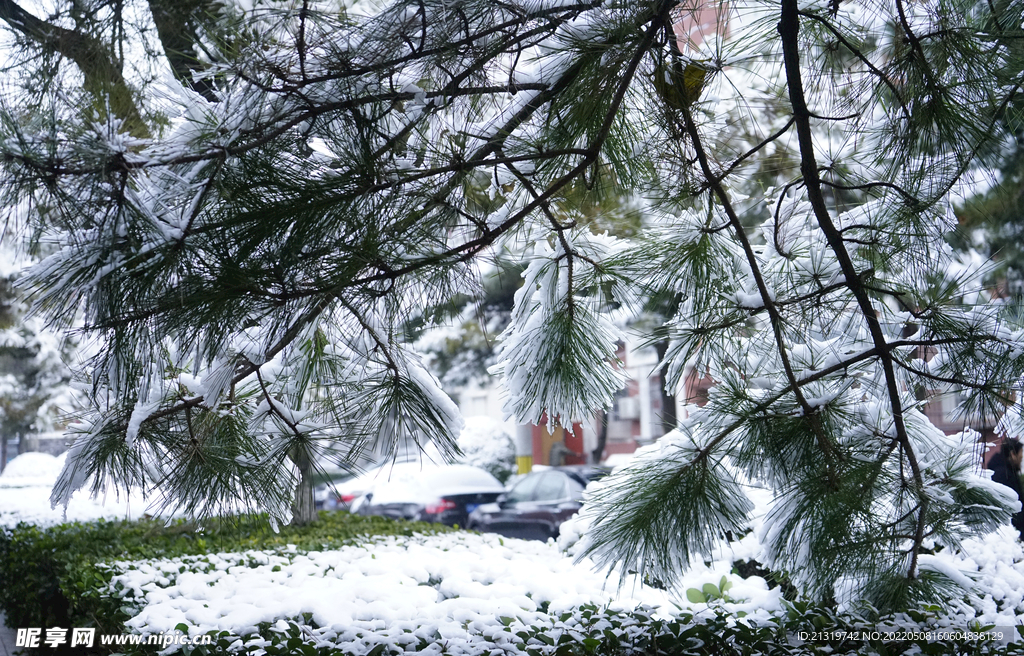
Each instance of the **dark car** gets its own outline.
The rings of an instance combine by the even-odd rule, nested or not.
[[[394,518],[466,526],[468,515],[480,505],[494,502],[504,491],[504,487],[487,471],[468,465],[421,465],[417,463],[404,463],[404,466],[383,467],[368,490],[352,506],[353,512],[362,515],[380,515]]]
[[[557,537],[561,523],[578,512],[581,507],[583,491],[588,483],[609,473],[607,468],[579,465],[544,469],[530,473],[521,479],[494,503],[481,506],[471,513],[467,527],[482,532],[494,532],[510,537],[543,540]]]

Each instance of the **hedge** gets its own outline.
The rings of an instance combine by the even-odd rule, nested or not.
[[[827,607],[801,602],[786,602],[786,610],[756,624],[715,605],[728,591],[725,584],[688,591],[688,595],[710,604],[708,611],[698,616],[682,611],[669,618],[655,616],[650,609],[625,610],[585,605],[561,614],[549,613],[529,626],[513,618],[503,618],[485,635],[473,636],[483,654],[521,654],[525,656],[821,656],[872,654],[880,656],[981,656],[1004,654],[1024,656],[1024,641],[1005,644],[975,640],[930,640],[906,635],[941,628],[939,608],[927,608],[896,616],[879,617],[868,609],[858,615],[840,614]],[[125,622],[135,611],[129,600],[111,594],[113,569],[102,565],[106,562],[276,549],[286,553],[315,551],[364,542],[366,537],[449,531],[446,527],[337,513],[323,513],[318,523],[302,528],[285,527],[278,533],[271,532],[261,518],[212,522],[201,529],[183,520],[167,524],[156,521],[74,523],[45,528],[24,524],[0,530],[0,605],[12,627],[96,627],[98,634],[123,634]],[[182,647],[183,656],[238,654],[246,656],[350,656],[351,652],[334,643],[332,632],[306,616],[260,625],[254,634],[215,633],[212,646]],[[410,632],[405,648],[436,654],[449,654],[445,638]],[[363,656],[386,656],[405,652],[369,633],[358,636]],[[125,656],[153,656],[159,649],[146,645],[118,647]],[[70,651],[45,648],[41,653],[56,654]],[[905,638],[883,637],[888,631]],[[985,630],[979,626],[960,629]]]
[[[715,608],[699,617],[683,611],[668,619],[656,617],[652,609],[639,608],[629,612],[587,604],[527,627],[512,618],[501,618],[504,637],[479,635],[478,652],[481,656],[953,656],[1024,656],[1024,643],[1018,641],[1005,644],[990,640],[964,639],[936,640],[910,635],[939,630],[932,624],[938,615],[928,610],[883,617],[868,611],[855,615],[843,615],[825,607],[802,602],[786,603],[786,610],[768,622],[750,623]],[[426,636],[409,632],[403,649],[381,642],[355,652],[331,644],[333,632],[318,628],[308,615],[284,623],[262,623],[257,633],[240,636],[228,632],[212,633],[213,641],[210,646],[182,647],[181,656],[207,656],[227,654],[242,656],[353,656],[404,656],[410,653],[449,654],[448,641],[440,635]],[[158,652],[153,646],[125,647],[124,656],[153,656]],[[360,636],[364,644],[374,644],[373,632]],[[834,637],[800,639],[806,635]],[[178,629],[187,634],[188,626],[179,625]],[[972,627],[979,632],[990,627]]]
[[[344,512],[332,513],[321,512],[318,522],[302,527],[285,526],[275,534],[264,517],[237,517],[207,521],[202,526],[183,520],[168,522],[155,520],[79,522],[43,527],[23,523],[0,529],[0,606],[10,627],[97,627],[97,633],[121,633],[128,614],[120,608],[120,600],[103,594],[113,574],[99,564],[105,562],[196,555],[219,552],[284,549],[289,544],[302,551],[322,550],[354,543],[359,537],[432,533],[452,530],[440,525],[352,515]]]

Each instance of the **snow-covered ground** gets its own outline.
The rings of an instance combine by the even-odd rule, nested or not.
[[[288,622],[310,614],[301,631],[312,641],[339,645],[354,654],[367,654],[377,645],[412,645],[427,637],[442,638],[449,653],[480,653],[486,649],[506,649],[515,635],[505,627],[543,623],[559,613],[587,603],[628,610],[642,604],[668,616],[685,607],[699,613],[708,609],[708,604],[687,601],[686,590],[729,580],[728,599],[712,601],[713,606],[733,613],[744,612],[753,622],[783,609],[780,592],[758,577],[743,579],[731,573],[733,561],[758,557],[757,530],[737,542],[725,545],[684,574],[673,592],[644,586],[634,577],[594,570],[592,562],[571,557],[580,523],[566,523],[559,545],[461,533],[427,536],[380,538],[330,551],[305,553],[295,550],[257,551],[114,563],[113,591],[138,611],[127,625],[142,634],[169,631],[184,622],[193,634],[215,630],[262,640],[254,635],[257,625],[265,622],[285,630]],[[976,581],[977,597],[950,605],[940,625],[965,629],[972,621],[1006,627],[1019,624],[1024,611],[1024,551],[1011,526],[965,542],[963,553],[942,552],[931,558],[933,568],[960,573]],[[61,510],[49,510],[47,478],[56,475],[58,464],[36,454],[0,475],[0,523],[10,525],[20,520],[46,524],[60,521]],[[74,498],[68,519],[121,517],[145,507],[131,502]],[[760,510],[769,499],[763,490],[750,490]]]

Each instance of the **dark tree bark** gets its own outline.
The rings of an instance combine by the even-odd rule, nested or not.
[[[661,397],[661,414],[660,418],[662,427],[662,435],[675,429],[677,425],[676,402],[675,396],[669,393],[665,384],[666,377],[665,375],[667,366],[663,364],[658,370],[659,378],[659,390]],[[654,343],[659,363],[663,363],[668,347],[668,339],[663,339]]]
[[[600,424],[598,434],[598,439],[596,447],[591,453],[591,461],[595,464],[600,462],[607,443],[608,429],[608,410],[600,410]]]
[[[194,49],[197,41],[196,24],[200,14],[212,11],[205,0],[150,0],[149,6],[165,55],[173,73],[178,80],[210,101],[215,102],[219,101],[213,81],[207,78],[195,79],[194,73],[201,71],[205,68],[196,56]]]

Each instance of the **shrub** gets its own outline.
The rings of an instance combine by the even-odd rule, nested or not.
[[[739,619],[721,611],[703,614],[680,613],[670,618],[659,618],[648,608],[625,611],[587,604],[527,626],[514,618],[500,617],[503,630],[478,633],[474,653],[525,656],[852,656],[866,654],[881,656],[1018,656],[1024,654],[1024,642],[1005,644],[991,640],[961,639],[936,640],[923,637],[930,630],[933,636],[939,631],[932,623],[937,617],[929,612],[883,616],[870,612],[857,616],[842,616],[823,606],[796,602],[768,620],[755,623]],[[408,653],[463,654],[464,649],[449,650],[447,638],[405,628],[405,640],[375,635],[372,631],[361,633],[344,647],[331,643],[336,634],[328,628],[318,628],[308,615],[285,622],[259,624],[257,632],[241,636],[225,632],[213,633],[211,646],[182,647],[182,655],[233,654],[245,656],[397,656]],[[157,653],[151,646],[128,646],[124,656],[147,656]],[[187,633],[186,624],[177,628]]]
[[[999,654],[1024,656],[1024,641],[1007,645],[981,640],[928,638],[940,631],[982,631],[990,627],[952,626],[936,607],[881,617],[869,608],[856,614],[841,614],[817,603],[787,602],[783,611],[757,611],[758,618],[727,613],[728,580],[689,590],[689,596],[708,607],[699,613],[679,612],[669,618],[646,608],[624,610],[588,604],[556,614],[544,601],[528,624],[515,617],[489,618],[467,629],[472,653],[524,656],[828,656],[863,654],[886,656],[985,656]],[[97,627],[97,634],[124,634],[124,623],[139,610],[127,588],[111,584],[120,567],[136,567],[134,562],[111,567],[102,563],[186,557],[181,572],[212,566],[205,554],[255,551],[307,552],[364,543],[368,536],[406,536],[451,530],[441,526],[338,513],[322,515],[319,524],[272,533],[257,518],[214,521],[201,529],[183,520],[166,525],[156,521],[75,523],[46,528],[23,524],[0,532],[0,604],[12,626],[62,627]],[[451,646],[449,639],[421,625],[345,629],[317,625],[310,614],[258,624],[254,633],[211,632],[213,645],[180,648],[183,656],[222,654],[289,656],[392,656],[412,650],[442,655],[468,652]],[[160,646],[122,644],[117,647],[123,656],[155,656]],[[185,634],[198,629],[182,624],[176,627]]]
[[[321,513],[320,521],[303,527],[282,527],[278,533],[270,531],[265,517],[237,517],[214,520],[198,525],[181,519],[168,524],[159,520],[77,522],[44,528],[24,523],[0,530],[0,606],[6,615],[8,625],[16,627],[97,627],[97,633],[121,633],[128,615],[118,599],[104,595],[112,574],[102,566],[104,562],[225,552],[294,547],[302,552],[349,545],[359,537],[443,532],[451,529],[439,525],[351,515],[347,513]]]
[[[459,437],[458,443],[463,455],[458,461],[484,469],[504,484],[516,473],[515,443],[501,423],[487,416],[466,417],[464,427]]]

